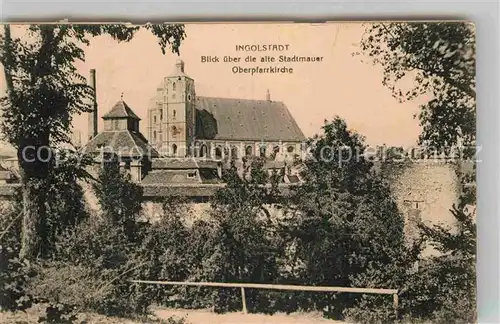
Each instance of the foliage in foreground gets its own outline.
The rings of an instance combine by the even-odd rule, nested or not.
[[[462,153],[475,154],[476,124],[476,52],[475,27],[472,23],[456,22],[412,22],[408,23],[394,22],[384,22],[382,23],[369,23],[361,40],[360,47],[362,53],[370,57],[373,63],[383,67],[383,76],[382,83],[392,91],[394,97],[402,101],[409,101],[424,95],[430,95],[432,99],[422,105],[418,117],[423,130],[419,138],[420,144],[449,153],[451,148],[458,145],[472,146]],[[410,88],[404,85],[409,78],[413,82]]]
[[[224,174],[228,185],[213,198],[210,219],[198,219],[191,225],[184,221],[190,211],[187,202],[179,198],[173,198],[163,203],[161,216],[153,223],[141,222],[141,205],[131,199],[140,200],[142,190],[120,171],[116,163],[105,165],[94,187],[103,212],[72,223],[57,233],[52,256],[35,265],[35,278],[17,276],[15,271],[6,271],[12,283],[19,280],[23,293],[14,297],[33,296],[36,301],[49,303],[46,318],[68,319],[80,312],[94,312],[116,316],[130,316],[147,313],[149,305],[156,304],[174,307],[195,308],[215,306],[217,312],[241,310],[241,297],[239,289],[193,288],[132,284],[129,279],[189,281],[248,282],[401,288],[400,318],[431,320],[438,322],[467,321],[471,318],[474,282],[475,226],[460,204],[453,212],[463,229],[454,234],[446,229],[422,227],[423,235],[445,255],[420,262],[418,271],[413,268],[420,246],[409,247],[404,244],[402,219],[391,197],[390,190],[372,170],[370,161],[362,159],[338,165],[339,155],[329,162],[325,163],[308,160],[309,168],[303,176],[306,183],[292,199],[280,200],[276,193],[276,178],[262,170],[262,161],[254,161],[242,179],[233,167]],[[326,316],[343,317],[360,322],[391,322],[396,320],[390,296],[352,296],[348,294],[337,294],[260,291],[247,289],[248,311],[262,313],[326,310]],[[320,152],[324,146],[343,147],[347,144],[357,148],[363,145],[362,138],[348,130],[343,120],[337,119],[325,126],[325,133],[311,140],[312,152]],[[16,246],[16,235],[6,235],[5,239]],[[270,200],[281,215],[271,215]]]
[[[50,239],[44,235],[48,211],[44,202],[50,199],[49,188],[51,184],[50,173],[53,149],[70,142],[70,133],[73,116],[91,111],[91,98],[94,92],[86,83],[85,78],[78,73],[75,62],[86,60],[84,46],[89,44],[93,37],[104,35],[121,42],[131,41],[139,29],[146,29],[158,38],[158,43],[163,53],[168,49],[178,54],[180,45],[185,36],[183,24],[167,24],[136,26],[129,26],[122,24],[38,24],[12,26],[4,23],[0,39],[0,61],[5,79],[6,93],[0,99],[0,106],[2,110],[2,120],[0,125],[2,137],[16,149],[21,177],[23,204],[23,225],[20,257],[32,260],[43,254]]]

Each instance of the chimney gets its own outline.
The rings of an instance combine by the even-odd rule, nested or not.
[[[266,94],[266,99],[267,101],[271,101],[270,92],[268,88]]]
[[[96,136],[98,132],[98,111],[96,93],[96,73],[95,69],[91,69],[90,72],[89,86],[94,90],[92,100],[92,110],[89,114],[88,121],[88,139],[90,140]]]

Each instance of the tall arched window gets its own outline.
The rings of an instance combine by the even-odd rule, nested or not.
[[[222,157],[222,150],[220,146],[218,146],[217,148],[216,146],[215,152],[215,156],[217,159],[221,159]]]
[[[174,144],[173,143],[172,148],[173,155],[177,155],[177,146],[178,145]]]
[[[208,150],[206,145],[204,144],[202,144],[200,148],[200,157],[205,157],[207,156],[207,152]]]
[[[262,145],[260,148],[260,157],[265,157],[266,155],[266,146]]]
[[[176,118],[176,110],[173,110],[173,118]]]
[[[253,150],[251,145],[249,145],[248,147],[247,145],[245,152],[246,156],[251,156],[253,154]]]
[[[157,136],[157,135],[156,131],[153,131],[153,139],[156,140]]]
[[[173,91],[176,91],[176,83],[174,82],[172,86]]]
[[[280,149],[279,145],[276,145],[273,147],[273,151],[271,155],[271,159],[274,160],[275,160],[277,156],[280,151]]]
[[[238,157],[238,148],[236,146],[232,146],[231,151],[231,156],[233,159],[237,159]]]

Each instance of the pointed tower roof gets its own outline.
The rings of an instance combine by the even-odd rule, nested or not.
[[[183,60],[179,58],[176,62],[174,71],[167,77],[179,77],[183,76],[186,77],[190,78],[189,77],[184,71],[184,67],[185,65]]]
[[[120,100],[114,105],[110,111],[105,114],[102,118],[105,119],[126,118],[130,118],[138,120],[141,120],[126,103],[122,100]]]

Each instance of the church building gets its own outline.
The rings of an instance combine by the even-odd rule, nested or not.
[[[289,159],[300,152],[305,137],[284,103],[279,101],[272,101],[268,90],[265,100],[257,100],[196,96],[195,81],[185,73],[185,65],[182,60],[178,60],[175,66],[175,70],[163,80],[157,88],[156,96],[151,99],[150,106],[148,110],[148,136],[150,144],[163,155],[178,157],[184,156],[239,159],[244,156],[258,156],[273,160],[280,160]]]
[[[104,122],[104,130],[97,132],[97,117],[98,111],[96,96],[94,96],[94,109],[89,115],[89,141],[83,149],[84,153],[92,155],[96,164],[101,163],[105,156],[118,156],[122,168],[130,173],[133,180],[143,185],[145,194],[152,197],[166,195],[165,187],[169,186],[170,194],[174,187],[180,193],[186,193],[188,187],[196,195],[213,194],[222,183],[222,170],[229,165],[228,161],[233,161],[242,173],[245,160],[260,157],[265,161],[264,168],[271,172],[277,171],[281,174],[283,183],[296,183],[300,181],[296,171],[292,170],[293,161],[300,152],[305,137],[284,103],[271,100],[269,90],[265,100],[258,100],[206,97],[196,97],[194,80],[185,73],[183,60],[177,60],[173,73],[163,79],[148,109],[147,131],[148,141],[139,128],[140,119],[122,97],[102,118]],[[90,86],[95,90],[95,70],[91,70]]]

